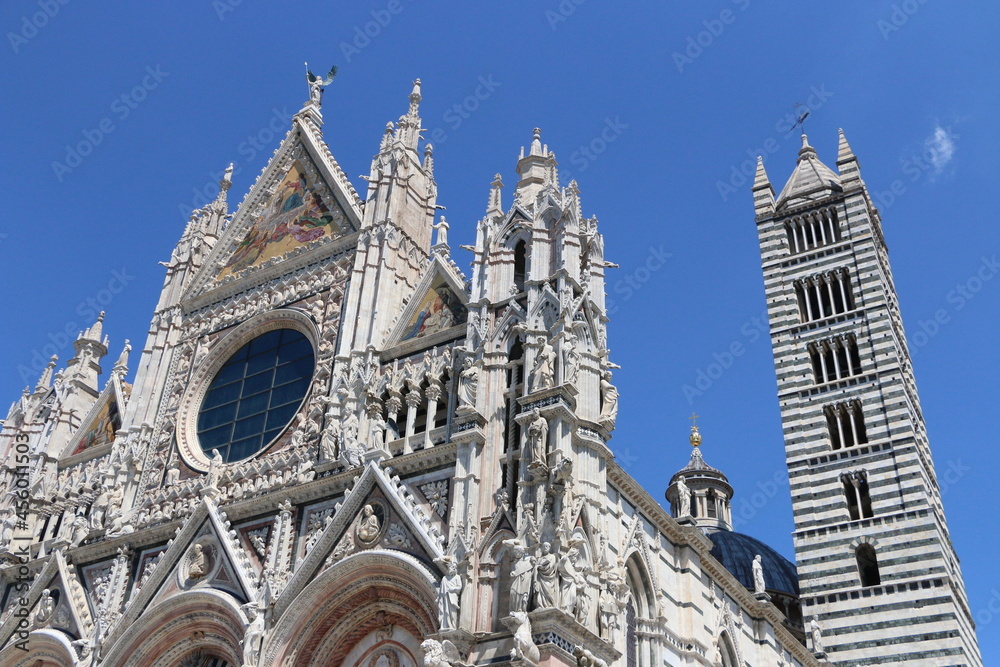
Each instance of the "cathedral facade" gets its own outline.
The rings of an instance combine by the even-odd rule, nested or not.
[[[432,147],[421,140],[420,83],[415,82],[405,114],[385,128],[361,199],[322,138],[322,79],[311,77],[310,95],[272,159],[239,205],[230,210],[228,172],[213,203],[193,213],[170,259],[145,344],[136,356],[127,342],[110,357],[103,315],[78,338],[64,368],[54,357],[37,383],[14,402],[0,432],[4,488],[0,537],[0,665],[370,666],[551,665],[650,667],[665,665],[781,666],[880,664],[879,649],[862,648],[861,626],[886,636],[907,603],[928,595],[920,577],[878,594],[882,603],[904,604],[863,614],[852,591],[872,588],[809,554],[847,544],[872,545],[887,580],[896,530],[909,521],[936,545],[922,551],[936,568],[930,586],[951,635],[926,640],[923,665],[980,665],[957,568],[950,568],[943,513],[925,478],[933,472],[923,436],[877,448],[878,428],[868,425],[866,443],[847,426],[833,450],[868,455],[813,463],[825,434],[807,432],[811,446],[790,444],[799,570],[769,547],[732,529],[729,504],[735,492],[722,472],[706,463],[697,426],[692,429],[690,462],[669,482],[667,510],[617,465],[611,445],[619,405],[607,340],[603,241],[596,217],[585,217],[576,181],[561,185],[555,157],[536,132],[516,162],[517,181],[506,198],[500,174],[490,185],[485,215],[477,222],[471,276],[453,262],[446,219],[438,214]],[[779,229],[808,202],[774,196],[761,170],[754,188],[771,305]],[[909,484],[925,503],[889,520],[889,499],[876,493],[890,455],[901,456],[925,475]],[[784,419],[837,420],[841,404],[873,411],[871,395],[846,393],[832,407],[803,398]],[[776,323],[798,294],[791,289],[771,314],[776,353],[786,348]],[[871,492],[853,504],[835,492],[862,478]],[[855,523],[836,514],[845,501]],[[137,356],[134,385],[124,380]]]

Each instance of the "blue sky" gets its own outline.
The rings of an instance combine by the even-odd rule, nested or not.
[[[600,219],[609,258],[622,266],[609,274],[608,293],[614,304],[609,340],[622,400],[613,446],[623,464],[659,499],[669,478],[687,460],[688,415],[699,412],[706,460],[730,474],[741,528],[791,556],[791,518],[770,346],[762,328],[763,286],[746,169],[761,152],[777,190],[791,171],[800,140],[787,121],[797,102],[812,108],[805,128],[824,162],[835,163],[837,127],[843,127],[880,208],[947,514],[987,664],[1000,661],[1000,579],[996,567],[1000,514],[991,492],[1000,463],[997,334],[1000,278],[994,265],[1000,250],[995,210],[1000,12],[995,3],[922,1],[825,4],[741,0],[692,3],[527,2],[430,4],[414,1],[257,3],[228,0],[176,3],[75,2],[11,0],[0,7],[2,107],[0,272],[6,303],[0,318],[0,396],[12,402],[54,350],[64,363],[71,350],[64,334],[87,327],[96,309],[105,308],[113,357],[127,337],[141,349],[169,255],[191,209],[206,203],[226,163],[237,162],[231,201],[241,200],[306,97],[303,60],[319,72],[336,63],[341,72],[324,97],[325,139],[359,190],[385,123],[404,113],[412,79],[423,78],[423,120],[435,144],[440,203],[446,206],[454,247],[470,241],[496,171],[512,184],[517,153],[536,127],[581,188],[584,212]],[[725,357],[735,342],[743,354]]]

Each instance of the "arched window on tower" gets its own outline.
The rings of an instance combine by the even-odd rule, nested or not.
[[[847,502],[850,520],[856,520],[873,517],[873,512],[866,472],[863,470],[843,473],[841,477]]]
[[[857,547],[856,552],[856,558],[861,584],[862,587],[878,586],[881,582],[877,556],[874,548],[871,544],[865,543]]]
[[[527,254],[526,242],[522,239],[517,242],[514,248],[514,283],[518,293],[523,292],[525,288],[526,269],[527,261],[526,252]]]

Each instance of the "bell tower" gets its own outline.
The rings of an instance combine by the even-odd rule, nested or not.
[[[753,191],[794,514],[794,539],[804,617],[818,624],[822,639],[811,647],[835,664],[982,665],[959,564],[949,536],[891,272],[881,220],[861,178],[858,162],[841,130],[836,172],[824,165],[804,134],[795,169],[776,199],[760,159]]]

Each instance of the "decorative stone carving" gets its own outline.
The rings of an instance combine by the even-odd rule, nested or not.
[[[577,659],[577,667],[608,667],[608,663],[605,661],[597,657],[589,650],[582,647],[576,647],[573,654]]]
[[[516,611],[502,621],[512,631],[514,645],[511,652],[511,659],[521,659],[530,664],[535,665],[539,662],[540,654],[538,647],[533,643],[530,621],[525,611]]]
[[[447,515],[449,500],[449,480],[445,479],[428,483],[417,487],[427,500],[432,510],[442,518]]]
[[[200,543],[195,543],[192,548],[188,558],[187,575],[188,582],[196,581],[206,576],[210,568],[208,556],[205,552],[205,547]]]
[[[424,667],[452,667],[461,662],[461,657],[455,645],[450,640],[445,640],[440,642],[434,639],[426,639],[421,643],[421,647],[423,654],[423,663]]]
[[[385,543],[398,548],[409,548],[412,546],[411,541],[407,532],[399,523],[391,523],[386,530]]]
[[[381,528],[379,518],[375,512],[375,506],[371,503],[364,505],[361,517],[356,529],[356,536],[359,542],[366,544],[371,544],[378,538]]]
[[[51,589],[44,589],[38,602],[34,617],[34,622],[36,627],[41,627],[47,624],[53,617],[56,607],[56,600],[53,595]]]

